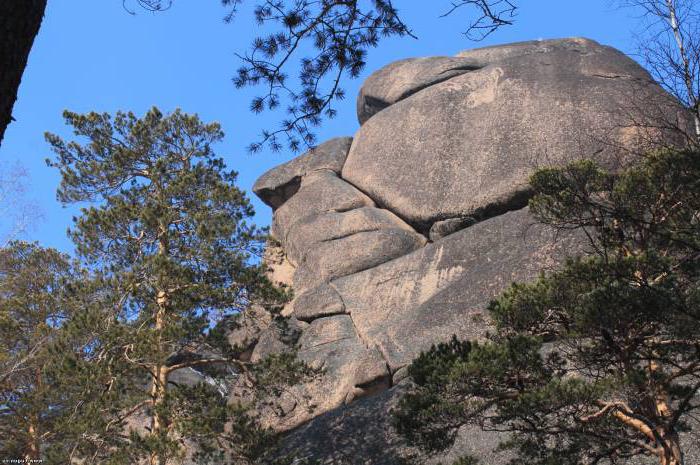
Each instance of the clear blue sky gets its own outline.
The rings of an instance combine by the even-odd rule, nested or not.
[[[60,116],[64,109],[82,112],[128,110],[141,114],[154,104],[166,112],[178,107],[187,112],[197,113],[206,121],[220,121],[226,133],[226,140],[216,150],[239,175],[239,185],[249,192],[256,178],[268,169],[293,157],[291,153],[249,155],[244,148],[257,137],[263,127],[276,127],[280,114],[253,115],[247,110],[254,90],[236,90],[230,80],[239,64],[234,52],[243,53],[258,30],[246,8],[231,25],[221,21],[226,12],[218,0],[176,0],[169,11],[156,14],[140,11],[135,17],[124,11],[121,0],[50,0],[45,18],[29,59],[13,114],[17,120],[8,127],[0,152],[1,166],[20,162],[29,174],[29,187],[24,199],[34,203],[42,216],[23,238],[68,251],[73,248],[65,233],[77,209],[62,207],[54,198],[59,179],[55,170],[46,167],[44,160],[51,155],[43,137],[44,130],[71,137]],[[395,0],[395,4],[420,40],[396,39],[385,42],[370,52],[367,68],[360,79],[345,82],[348,99],[338,106],[339,115],[318,131],[319,141],[342,135],[352,135],[358,128],[355,112],[355,97],[363,78],[376,69],[394,60],[414,56],[451,55],[466,48],[533,39],[584,36],[633,54],[635,47],[632,34],[638,22],[631,11],[618,9],[608,0],[522,0],[516,25],[499,31],[480,43],[471,42],[461,35],[466,19],[460,15],[438,18],[449,7],[450,0]],[[261,225],[270,224],[270,210],[255,198],[256,222]]]

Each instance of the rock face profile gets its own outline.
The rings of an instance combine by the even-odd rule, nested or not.
[[[638,64],[620,52],[587,39],[574,38],[520,43],[465,51],[454,57],[412,58],[392,63],[371,75],[363,85],[356,104],[361,127],[353,137],[335,138],[261,176],[252,190],[273,209],[272,235],[279,243],[273,276],[293,288],[295,298],[284,310],[299,331],[299,358],[324,371],[322,377],[295,389],[270,425],[289,432],[284,447],[306,451],[325,464],[399,464],[400,448],[388,425],[388,411],[406,377],[406,366],[422,351],[453,336],[478,340],[490,329],[486,306],[512,282],[532,280],[543,270],[554,268],[566,255],[586,253],[586,241],[575,233],[558,235],[536,222],[527,210],[529,176],[537,167],[557,165],[592,157],[614,170],[633,162],[638,151],[660,144],[681,144],[686,115]],[[498,439],[476,430],[461,433],[452,454],[480,451],[486,458]],[[274,349],[274,327],[259,335],[252,358]],[[308,406],[295,401],[307,398]]]

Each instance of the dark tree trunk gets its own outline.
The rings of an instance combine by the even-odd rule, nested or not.
[[[0,0],[0,143],[1,145],[5,131],[11,120],[13,106],[16,99],[18,89],[34,39],[39,30],[46,6],[47,0]]]

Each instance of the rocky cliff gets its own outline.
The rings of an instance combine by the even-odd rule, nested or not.
[[[256,194],[274,210],[272,234],[281,245],[271,263],[276,278],[292,287],[296,296],[285,310],[300,333],[300,357],[314,367],[324,368],[324,375],[280,399],[283,409],[269,422],[278,429],[293,430],[285,445],[331,464],[396,464],[404,451],[387,426],[386,413],[413,357],[449,337],[480,338],[490,329],[485,305],[514,281],[530,280],[568,254],[585,253],[585,241],[573,234],[555,236],[551,230],[536,224],[528,212],[528,176],[539,166],[560,165],[579,158],[593,158],[614,170],[634,161],[636,154],[657,144],[681,143],[685,122],[682,111],[637,63],[618,51],[584,38],[521,43],[466,51],[454,57],[412,58],[393,63],[372,74],[365,82],[356,101],[360,128],[354,136],[329,140],[309,152],[262,175],[253,188]],[[479,431],[464,431],[454,452],[488,451],[497,439]],[[267,328],[253,352],[255,358],[275,349],[276,328]]]

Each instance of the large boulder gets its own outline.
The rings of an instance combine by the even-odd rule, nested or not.
[[[361,232],[337,239],[328,241],[320,244],[306,255],[304,261],[300,263],[294,275],[294,288],[298,290],[307,289],[336,278],[353,274],[376,266],[407,254],[424,246],[427,241],[424,237],[412,231],[397,228],[372,231]]]
[[[358,121],[362,125],[373,115],[385,108],[425,88],[464,73],[478,69],[484,65],[470,58],[450,57],[425,57],[423,58],[410,58],[392,63],[375,72],[364,83],[357,98],[357,109]]]
[[[309,322],[319,318],[336,315],[347,314],[345,310],[345,306],[340,295],[332,284],[328,283],[325,283],[308,290],[299,295],[294,301],[292,314],[297,320]]]
[[[513,282],[532,280],[542,270],[551,268],[568,254],[581,250],[581,239],[572,235],[555,235],[552,229],[536,224],[525,208],[487,220],[453,234],[416,252],[360,273],[334,280],[333,284],[344,304],[344,311],[350,315],[361,337],[370,344],[379,348],[393,373],[411,362],[421,351],[429,349],[432,344],[448,340],[453,334],[470,339],[482,337],[489,328],[486,308],[489,302]]]
[[[272,233],[281,243],[286,251],[286,258],[293,267],[293,281],[296,292],[307,289],[332,279],[361,271],[406,254],[421,247],[427,242],[425,238],[389,211],[375,208],[372,200],[363,193],[331,172],[322,170],[313,172],[302,177],[300,189],[274,212]]]
[[[272,233],[275,238],[285,245],[289,233],[294,225],[308,217],[329,212],[340,212],[370,206],[374,206],[374,202],[366,195],[339,177],[334,173],[326,171],[316,171],[302,178],[300,189],[297,193],[276,210],[273,218]]]
[[[294,224],[286,238],[286,251],[293,263],[301,263],[305,261],[307,255],[324,243],[339,240],[357,234],[392,229],[399,229],[411,233],[415,233],[413,229],[395,215],[388,210],[370,207],[364,207],[346,211],[335,211],[325,212],[303,218]]]
[[[661,134],[659,128],[685,125],[684,114],[674,100],[654,82],[643,68],[619,51],[584,38],[525,43],[460,53],[466,65],[447,80],[430,79],[412,70],[419,65],[415,61],[398,62],[368,78],[360,99],[393,103],[369,118],[356,134],[341,176],[380,204],[425,233],[434,222],[451,218],[475,217],[479,219],[526,205],[529,176],[537,166],[557,165],[585,157],[593,157],[614,169],[626,162],[632,150],[651,142],[674,142],[675,133]],[[412,85],[419,90],[411,94]]]
[[[413,448],[409,448],[396,433],[391,424],[391,411],[405,390],[405,386],[401,385],[373,397],[364,398],[350,405],[346,405],[317,417],[308,423],[297,429],[283,439],[279,455],[291,454],[299,460],[310,459],[315,463],[326,465],[405,465],[409,463],[430,465],[449,464],[461,456],[469,454],[479,457],[484,465],[494,465],[506,462],[506,455],[494,451],[501,437],[498,433],[483,431],[476,427],[464,427],[460,430],[453,447],[441,454],[430,457]]]
[[[346,211],[327,211],[306,217],[294,223],[285,239],[285,248],[290,260],[298,265],[294,274],[294,288],[298,291],[309,288],[332,279],[361,271],[409,253],[425,245],[426,239],[389,211],[372,207],[363,207]]]
[[[276,209],[297,192],[302,178],[311,172],[327,170],[339,174],[344,163],[352,141],[352,137],[338,137],[321,144],[303,155],[276,167],[263,174],[256,182],[253,187],[253,191],[267,204]]]
[[[490,300],[504,290],[511,282],[532,279],[542,270],[552,267],[567,254],[582,250],[582,240],[574,235],[555,235],[551,229],[536,224],[525,208],[487,220],[453,234],[411,253],[363,271],[325,282],[298,294],[292,305],[292,317],[310,324],[304,328],[299,343],[299,357],[311,365],[325,370],[321,377],[294,390],[294,398],[308,398],[313,407],[312,413],[302,408],[289,409],[279,421],[278,428],[285,429],[309,420],[322,411],[329,411],[349,401],[383,390],[404,378],[406,365],[423,350],[438,342],[446,341],[454,334],[463,338],[481,338],[490,327],[485,310]],[[329,262],[334,258],[333,253],[325,253]],[[261,342],[258,346],[275,347]]]
[[[282,249],[266,257],[273,280],[291,285],[296,298],[284,309],[298,334],[298,356],[312,367],[323,369],[323,375],[285,393],[271,426],[279,430],[297,428],[285,441],[286,447],[328,464],[398,465],[407,451],[391,431],[388,412],[400,391],[394,386],[406,382],[406,366],[422,351],[453,336],[481,339],[491,327],[486,309],[490,301],[515,281],[527,281],[556,266],[568,255],[583,253],[588,242],[577,233],[558,234],[534,220],[526,207],[531,194],[526,181],[536,168],[592,157],[614,170],[627,165],[641,149],[681,143],[688,116],[639,65],[620,52],[586,39],[564,39],[521,43],[464,51],[456,57],[409,58],[389,65],[366,79],[358,99],[358,116],[362,125],[354,138],[335,139],[263,175],[253,190],[274,209],[272,232]],[[448,462],[464,452],[476,452],[485,463],[505,463],[489,451],[498,438],[475,429],[464,429],[453,452],[442,458]],[[257,341],[250,360],[290,348],[277,327],[255,333]],[[421,463],[437,463],[425,457]]]

